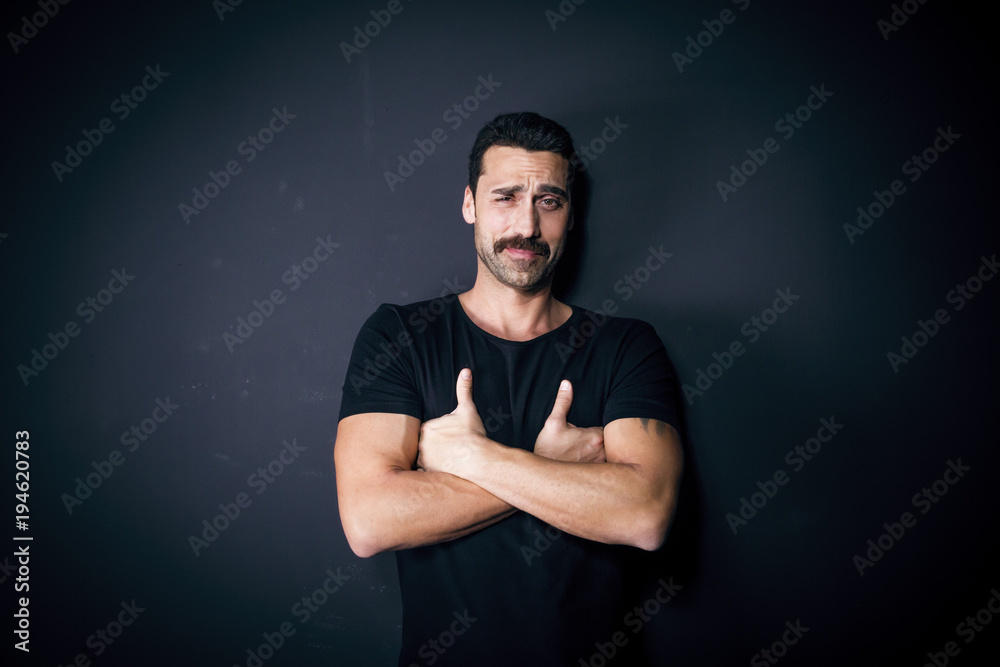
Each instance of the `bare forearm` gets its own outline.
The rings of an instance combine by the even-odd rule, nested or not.
[[[349,538],[356,553],[363,556],[370,556],[381,552],[422,546],[451,540],[479,530],[508,516],[516,510],[509,504],[470,482],[446,473],[405,470],[385,472],[383,478],[371,486],[371,492],[363,494],[345,514],[350,520]]]
[[[602,428],[579,429],[566,420],[573,396],[571,382],[562,381],[552,410],[535,442],[536,453],[509,447],[488,439],[472,398],[470,369],[462,369],[456,384],[457,408],[450,414],[422,423],[417,462],[422,469],[449,474],[468,481],[510,505],[574,535],[611,544],[628,544],[652,551],[662,544],[674,511],[683,460],[677,431],[664,421],[641,417],[625,417],[612,420]]]
[[[432,544],[457,538],[496,522],[514,511],[511,506],[470,482],[442,472],[427,472],[411,469],[416,458],[420,422],[412,416],[387,413],[365,413],[345,418],[340,423],[334,451],[339,509],[345,533],[351,547],[359,556],[366,557],[385,551]]]
[[[640,466],[628,463],[574,463],[552,460],[525,451],[489,442],[479,450],[480,454],[457,474],[513,506],[537,517],[563,531],[588,539],[613,544],[629,544],[648,549],[659,547],[673,512],[674,488],[668,479],[654,479]]]

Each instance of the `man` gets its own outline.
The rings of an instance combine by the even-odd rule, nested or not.
[[[399,665],[587,665],[597,645],[611,646],[620,664],[635,664],[622,656],[642,642],[608,643],[623,627],[628,558],[636,549],[656,550],[663,542],[674,511],[682,463],[670,366],[663,345],[650,325],[637,320],[610,317],[558,302],[551,293],[552,276],[572,226],[572,139],[563,127],[534,113],[500,115],[479,132],[470,157],[470,177],[461,210],[467,223],[473,224],[479,271],[472,290],[406,306],[383,304],[366,322],[356,341],[346,379],[335,450],[339,508],[347,540],[359,557],[396,549],[403,606],[403,643]]]

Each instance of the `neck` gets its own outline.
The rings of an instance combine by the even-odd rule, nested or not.
[[[474,323],[485,331],[504,339],[516,341],[530,340],[561,326],[571,315],[573,309],[553,298],[550,284],[535,291],[524,291],[501,284],[495,279],[485,278],[480,270],[473,288],[459,295],[459,300],[465,312]]]

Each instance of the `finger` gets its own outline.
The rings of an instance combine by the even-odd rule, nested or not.
[[[573,396],[571,383],[567,380],[563,380],[560,384],[552,411],[549,418],[565,422],[571,405]]]
[[[456,392],[458,403],[456,410],[460,409],[466,405],[474,407],[472,392],[472,375],[471,370],[467,368],[463,368],[459,375],[456,385]]]

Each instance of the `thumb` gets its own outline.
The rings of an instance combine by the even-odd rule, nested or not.
[[[565,422],[573,399],[573,392],[571,383],[567,380],[563,380],[560,384],[552,411],[549,418]]]
[[[456,410],[460,409],[465,405],[474,406],[472,394],[472,375],[471,370],[467,368],[463,368],[459,375],[456,385],[456,393],[458,401],[458,406]]]

